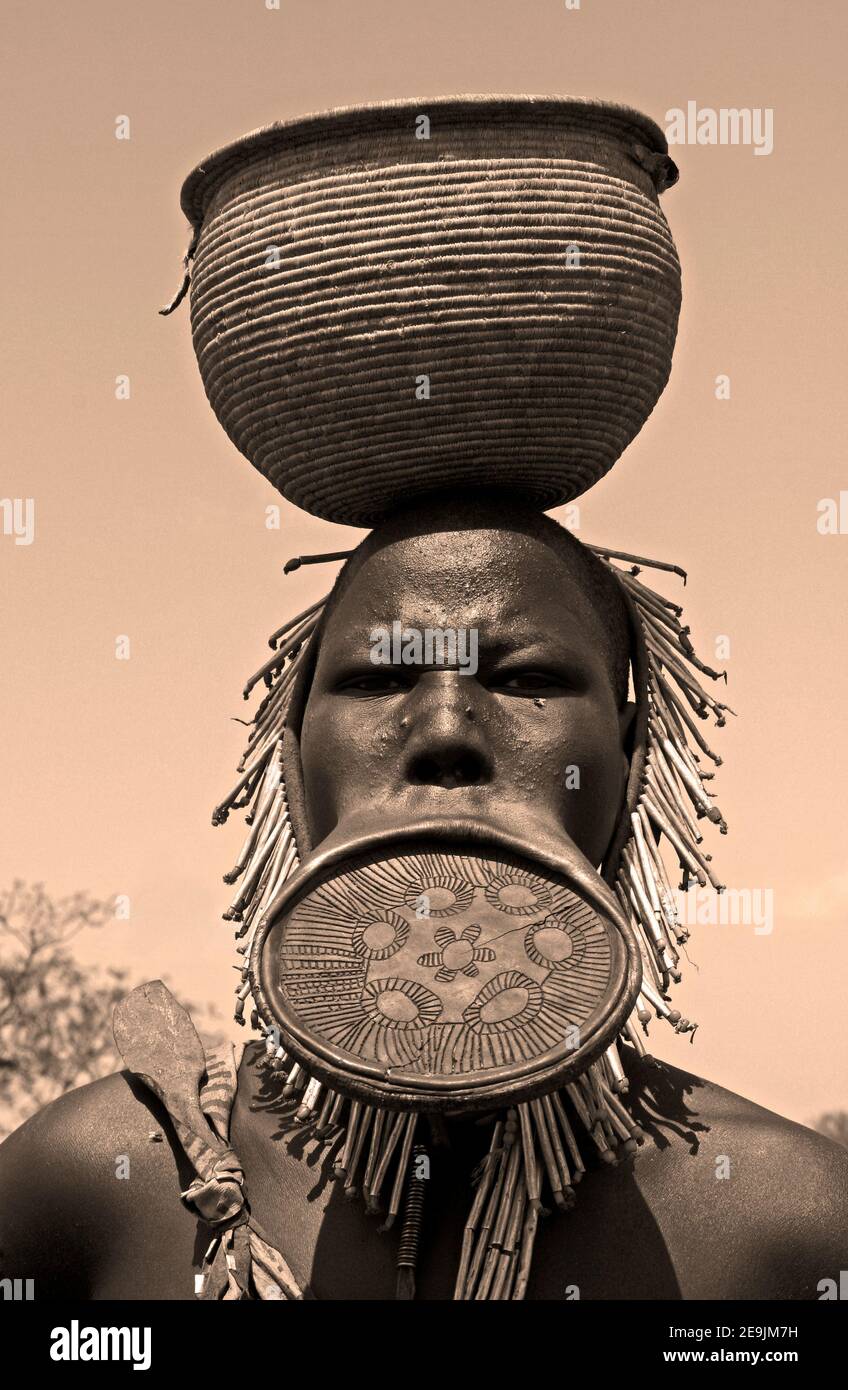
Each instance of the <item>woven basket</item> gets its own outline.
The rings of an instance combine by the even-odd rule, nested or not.
[[[510,486],[545,510],[581,494],[607,472],[647,419],[669,376],[680,301],[680,263],[657,195],[678,176],[658,126],[629,108],[581,100],[483,97],[407,102],[345,110],[268,127],[214,154],[187,178],[181,203],[195,230],[191,301],[193,342],[209,402],[233,443],[288,499],[319,517],[360,526],[371,526],[398,501],[445,486]],[[416,138],[423,114],[431,122],[429,139]]]

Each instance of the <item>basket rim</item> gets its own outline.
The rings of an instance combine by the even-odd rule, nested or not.
[[[249,132],[214,151],[193,168],[183,182],[180,193],[180,207],[195,230],[199,230],[212,195],[218,183],[232,168],[298,140],[343,131],[378,129],[397,117],[414,112],[428,114],[434,111],[451,115],[472,114],[487,108],[501,118],[550,119],[594,112],[620,122],[623,133],[628,128],[642,136],[650,153],[668,154],[668,144],[662,129],[654,120],[631,106],[598,98],[552,95],[461,94],[399,99],[342,106],[274,122]]]

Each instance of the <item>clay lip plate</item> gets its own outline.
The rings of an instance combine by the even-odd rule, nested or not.
[[[520,835],[489,823],[428,821],[412,825],[334,833],[283,889],[257,929],[248,968],[258,1012],[268,1028],[279,1027],[285,1049],[312,1074],[343,1093],[391,1108],[476,1108],[534,1098],[573,1079],[610,1045],[634,1004],[642,976],[638,946],[609,889],[572,843],[540,827]],[[421,859],[453,883],[419,918],[414,882],[422,875]],[[504,1001],[518,1011],[511,1022]],[[577,1047],[568,1022],[579,1028]]]

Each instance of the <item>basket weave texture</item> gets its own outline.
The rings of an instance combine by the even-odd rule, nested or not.
[[[675,175],[660,131],[643,116],[601,103],[493,98],[363,108],[269,128],[218,153],[192,173],[183,188],[183,206],[197,229],[191,296],[193,342],[209,403],[235,446],[292,502],[328,520],[369,527],[400,501],[445,486],[511,486],[545,510],[578,496],[605,474],[641,428],[668,380],[680,306],[680,266],[657,193]],[[430,119],[430,139],[415,138],[418,114]]]

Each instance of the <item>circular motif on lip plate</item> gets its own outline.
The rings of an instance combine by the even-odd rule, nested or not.
[[[427,1027],[436,1021],[443,1009],[439,997],[418,982],[395,978],[368,981],[362,993],[363,1009],[383,1026],[398,1029]]]
[[[387,911],[365,913],[357,920],[352,939],[354,949],[371,960],[380,961],[388,959],[403,946],[409,935],[409,926],[405,919],[395,912]]]
[[[527,929],[524,940],[527,956],[538,965],[550,968],[575,966],[582,957],[586,943],[579,912],[560,916],[551,913],[541,921],[533,924]]]
[[[535,874],[523,869],[512,869],[500,873],[492,878],[485,890],[485,895],[487,902],[501,912],[517,916],[530,916],[549,909],[551,905],[550,891],[547,885]]]
[[[536,1017],[543,1003],[543,993],[540,985],[521,972],[512,970],[497,976],[483,988],[465,1012],[464,1017],[469,1026],[480,1032],[502,1032],[523,1027]]]
[[[394,1109],[474,1109],[529,1099],[571,1079],[612,1041],[633,1004],[638,986],[639,949],[599,880],[596,889],[585,865],[572,879],[566,867],[553,869],[496,841],[466,849],[431,837],[357,850],[341,847],[305,866],[258,928],[251,953],[250,976],[258,1011],[268,1026],[279,1026],[284,1046],[310,1073],[346,1095]],[[450,891],[452,901],[437,899],[433,915],[418,915],[418,900],[428,884]],[[574,1029],[579,1029],[580,1047],[573,1049]]]
[[[428,916],[432,918],[442,918],[453,915],[461,911],[470,904],[474,893],[474,887],[460,878],[446,874],[440,875],[429,874],[421,877],[420,881],[411,883],[404,894],[404,905],[414,908],[418,916]]]

